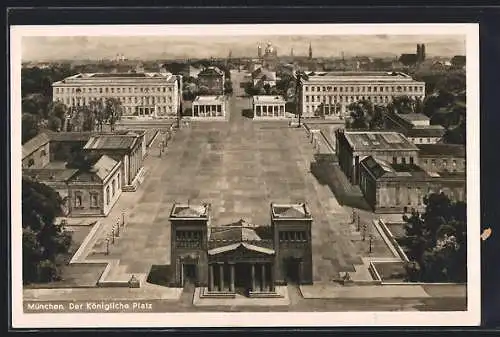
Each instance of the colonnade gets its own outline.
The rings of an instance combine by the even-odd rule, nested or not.
[[[208,291],[218,291],[222,292],[224,291],[235,292],[236,263],[232,262],[227,263],[221,262],[209,264],[208,283]],[[250,290],[253,292],[268,292],[266,291],[274,292],[275,290],[274,280],[275,280],[273,265],[269,263],[248,263],[249,265],[251,277]],[[229,283],[225,285],[226,277],[225,277],[227,268],[229,268]]]

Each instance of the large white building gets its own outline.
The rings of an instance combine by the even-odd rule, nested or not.
[[[252,102],[254,118],[258,119],[261,118],[286,118],[285,105],[286,102],[282,96],[263,95],[259,96],[253,96]]]
[[[166,73],[81,73],[53,83],[53,100],[62,102],[68,106],[88,105],[90,101],[109,98],[116,98],[122,103],[124,116],[130,116],[160,118],[169,118],[177,116],[180,105],[179,83],[182,79],[178,76]]]
[[[192,115],[191,117],[195,118],[199,117],[206,118],[204,117],[217,118],[224,118],[226,114],[226,101],[224,95],[212,96],[197,96],[192,104]]]
[[[311,74],[306,78],[302,78],[301,95],[301,101],[302,113],[304,117],[313,117],[317,116],[334,117],[342,117],[349,114],[347,107],[351,103],[365,99],[370,100],[373,104],[386,105],[396,96],[408,96],[412,98],[419,98],[423,99],[425,96],[425,82],[420,82],[415,80],[408,75],[403,73],[371,72],[329,72]]]

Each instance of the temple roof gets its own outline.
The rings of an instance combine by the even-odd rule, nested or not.
[[[247,250],[253,251],[259,253],[270,255],[272,255],[276,252],[273,249],[267,248],[262,247],[244,242],[240,242],[238,243],[231,244],[224,246],[218,247],[211,249],[208,251],[208,255],[215,255],[231,251],[233,251],[241,247]]]
[[[254,227],[243,219],[241,219],[236,223],[228,226],[224,226],[212,227],[210,233],[210,240],[213,241],[233,242],[254,241],[261,241],[261,237],[257,234],[255,230],[249,227]]]

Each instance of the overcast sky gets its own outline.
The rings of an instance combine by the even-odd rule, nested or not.
[[[339,57],[343,51],[346,56],[362,55],[371,56],[394,56],[403,53],[415,53],[417,43],[425,43],[427,56],[443,56],[448,57],[459,54],[465,54],[465,38],[461,35],[438,35],[416,36],[388,35],[354,36],[329,35],[331,36],[208,36],[199,37],[181,36],[161,37],[157,36],[145,37],[109,37],[104,36],[50,37],[22,37],[22,61],[46,61],[62,59],[83,59],[110,58],[120,53],[131,59],[184,58],[226,57],[231,49],[233,57],[244,56],[251,57],[257,55],[257,45],[262,43],[263,49],[269,40],[277,49],[279,55],[289,55],[292,47],[295,55],[307,55],[309,43],[311,43],[314,57]]]

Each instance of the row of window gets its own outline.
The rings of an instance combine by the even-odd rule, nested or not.
[[[307,240],[307,233],[304,231],[280,231],[279,234],[279,241],[282,242],[306,242]]]
[[[117,178],[112,180],[111,187],[111,191],[109,184],[106,188],[105,204],[106,206],[110,204],[111,200],[115,195],[118,191],[120,187],[120,173],[118,173]],[[75,195],[74,202],[74,208],[84,208],[83,201],[83,192],[77,191],[73,194]],[[99,193],[94,192],[90,192],[90,208],[99,208]]]
[[[196,231],[183,230],[179,231],[176,231],[175,236],[175,241],[176,247],[181,248],[197,248],[201,247],[202,236],[202,232],[200,231]]]
[[[424,92],[424,86],[338,86],[308,86],[304,86],[306,92],[308,91],[315,92],[315,91],[319,92],[323,91],[324,92],[330,91],[337,92],[403,92],[412,92],[410,91],[419,92]]]
[[[193,110],[196,112],[204,113],[205,112],[222,112],[222,105],[193,105]]]
[[[262,113],[273,112],[279,112],[284,113],[284,107],[283,105],[277,106],[256,105],[256,111],[257,113],[264,112]]]
[[[448,166],[448,160],[444,159],[440,161],[440,166],[444,166],[444,167]],[[452,160],[451,163],[452,167],[454,167],[454,169],[457,165],[457,161],[456,160]],[[436,165],[436,161],[437,160],[433,159],[431,160],[430,161],[431,164],[434,168]],[[423,163],[426,165],[428,165],[429,164],[429,160],[425,159],[423,159]]]
[[[362,100],[367,100],[372,101],[376,103],[387,103],[395,97],[393,96],[313,96],[305,95],[305,103],[312,102],[334,103],[339,102],[352,102]],[[410,98],[417,99],[417,96],[410,96]]]
[[[56,94],[71,93],[130,93],[147,92],[145,93],[164,92],[172,92],[172,86],[167,87],[163,86],[164,87],[98,87],[89,88],[83,87],[74,87],[70,88],[56,87],[54,89]]]
[[[400,157],[399,160],[399,164],[407,164],[407,162],[406,157]],[[398,164],[398,157],[393,157],[392,159],[392,163],[394,164]],[[413,157],[409,157],[409,164],[414,164],[414,159]]]
[[[131,104],[132,103],[152,104],[169,103],[173,102],[172,96],[159,96],[137,97],[133,97],[130,96],[126,97],[113,97],[124,104],[127,103]],[[73,103],[73,105],[79,103],[85,104],[89,104],[91,101],[100,99],[100,97],[80,97],[82,98],[74,97],[65,97],[59,98],[57,100],[69,105],[69,104]]]

